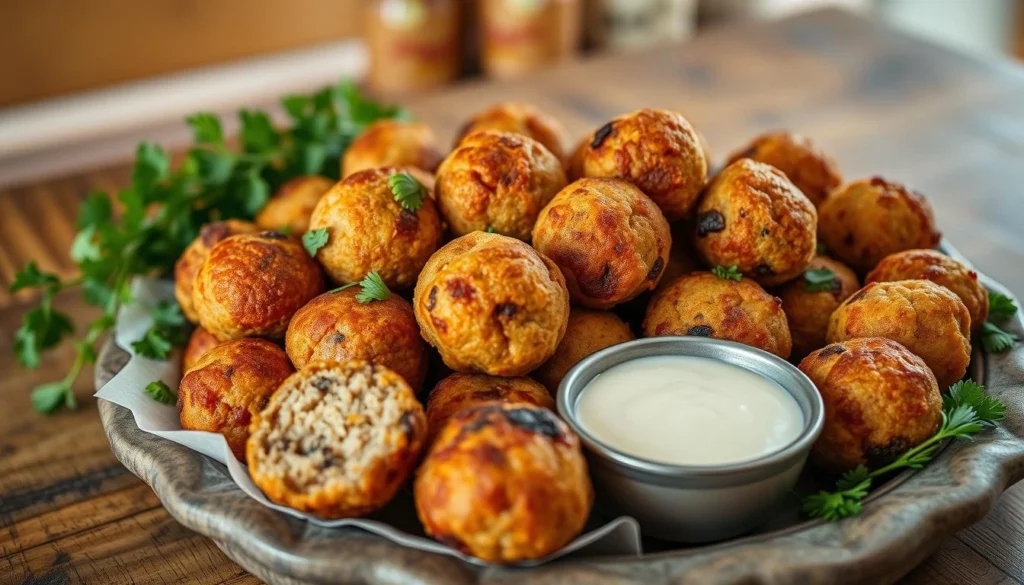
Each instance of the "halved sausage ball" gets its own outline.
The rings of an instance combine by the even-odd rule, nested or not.
[[[565,332],[569,309],[569,297],[562,274],[552,261],[521,241],[496,234],[473,232],[446,244],[430,259],[420,275],[415,291],[413,305],[424,339],[438,349],[445,364],[456,371],[484,373],[503,376],[521,376],[531,371],[551,357]]]
[[[383,119],[370,124],[347,148],[342,159],[342,179],[363,170],[387,166],[411,166],[433,174],[444,157],[434,132],[424,123],[387,119]]]
[[[430,393],[427,401],[426,414],[431,437],[435,436],[453,415],[462,410],[488,402],[515,403],[523,403],[551,409],[555,408],[553,397],[541,384],[527,377],[503,377],[474,374],[454,373],[440,380]]]
[[[594,308],[605,309],[629,300],[657,285],[668,258],[671,241],[669,225],[654,202],[632,184],[616,179],[581,179],[564,188],[542,211],[533,232],[533,245],[557,264],[565,278],[573,301]]]
[[[728,158],[727,165],[745,157],[769,165],[784,173],[788,178],[816,207],[820,206],[830,192],[841,185],[842,177],[836,162],[806,137],[785,131],[773,131],[758,136],[750,144],[734,153]]]
[[[566,184],[566,178],[559,159],[539,142],[526,136],[507,132],[482,131],[466,136],[438,168],[436,180],[436,193],[441,211],[452,233],[458,237],[474,231],[488,230],[529,242],[533,227],[541,210]]]
[[[313,175],[297,177],[282,185],[255,217],[255,223],[264,230],[285,231],[292,235],[301,236],[308,228],[311,215],[320,197],[334,185],[334,181],[325,177]]]
[[[942,237],[936,226],[932,208],[924,197],[900,184],[877,177],[855,181],[837,190],[819,208],[818,235],[830,254],[862,273],[869,271],[887,255],[906,250],[935,248]]]
[[[876,469],[886,465],[933,435],[941,423],[942,401],[935,376],[922,359],[900,344],[889,339],[866,337],[834,343],[813,352],[800,363],[799,367],[814,383],[823,399],[825,415],[823,431],[811,449],[811,460],[816,466],[835,473],[842,473],[861,465]]]
[[[531,104],[520,102],[505,102],[493,106],[473,116],[466,124],[456,138],[456,149],[463,138],[477,131],[486,131],[509,132],[529,137],[539,142],[546,148],[560,161],[566,161],[565,143],[567,139],[567,132],[559,121]]]
[[[665,110],[643,109],[618,116],[589,135],[582,155],[570,165],[580,164],[584,176],[620,178],[633,183],[659,206],[668,220],[672,221],[690,215],[696,204],[708,172],[708,163],[698,135],[689,122],[681,114]]]
[[[754,281],[746,278],[738,281],[720,278],[709,272],[695,272],[679,278],[656,294],[648,307],[643,324],[643,332],[646,337],[674,335],[693,335],[734,341],[752,346],[785,358],[789,357],[792,347],[791,336],[781,300],[770,295]]]
[[[569,370],[585,358],[605,348],[635,339],[628,324],[615,314],[610,312],[573,308],[570,313],[566,332],[552,357],[533,374],[535,378],[546,386],[551,393],[556,393],[560,383]]]
[[[964,303],[947,288],[926,280],[906,280],[902,281],[870,283],[843,302],[832,314],[826,339],[831,343],[862,337],[881,337],[897,341],[922,359],[934,373],[940,387],[943,391],[963,377],[968,367],[971,353],[970,334],[970,315]]]
[[[223,340],[245,337],[263,337],[281,340],[294,313],[311,299],[323,291],[324,285],[321,268],[309,255],[298,240],[280,233],[267,231],[256,234],[244,234],[229,237],[214,246],[196,277],[193,297],[200,324],[216,338]]]
[[[812,351],[824,347],[830,318],[833,311],[847,298],[856,292],[860,287],[856,274],[848,267],[841,263],[825,256],[816,256],[808,266],[805,275],[809,272],[821,274],[823,270],[831,271],[833,275],[830,281],[821,282],[809,280],[803,276],[796,278],[779,291],[783,309],[786,314],[793,343],[792,358],[801,359]]]
[[[735,266],[745,275],[765,286],[781,284],[801,274],[815,254],[817,214],[813,205],[780,171],[771,166],[748,159],[741,159],[724,168],[710,183],[698,206],[694,234],[694,245],[708,265]]]
[[[214,245],[226,238],[233,235],[259,232],[259,228],[251,223],[239,220],[228,220],[209,223],[202,226],[197,237],[184,251],[175,264],[175,297],[185,317],[193,323],[198,323],[199,319],[193,303],[193,290],[195,278]]]

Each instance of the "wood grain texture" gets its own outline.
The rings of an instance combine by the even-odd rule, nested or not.
[[[448,139],[469,112],[510,97],[535,102],[561,118],[576,137],[620,112],[646,105],[682,110],[709,139],[718,161],[761,129],[784,127],[811,135],[836,157],[848,178],[878,173],[911,183],[931,198],[944,233],[979,267],[1024,297],[1024,243],[1018,224],[1024,216],[1024,201],[1017,188],[1024,183],[1024,72],[1005,63],[985,62],[958,55],[837,13],[819,13],[779,23],[713,31],[689,44],[637,56],[616,57],[571,64],[524,81],[500,85],[472,84],[417,99],[408,105]],[[187,532],[166,515],[151,492],[113,459],[96,416],[88,374],[76,386],[81,410],[49,418],[30,415],[28,388],[58,376],[70,363],[69,347],[49,356],[40,371],[28,372],[15,367],[9,341],[28,299],[0,295],[0,419],[0,583],[255,583],[206,539]],[[128,172],[118,167],[0,192],[0,286],[5,290],[15,270],[30,258],[68,275],[74,269],[66,257],[75,205],[89,189],[121,186]],[[905,583],[1024,583],[1024,484],[1009,490],[986,520],[958,533],[905,579]],[[80,318],[91,310],[70,296],[58,302]]]

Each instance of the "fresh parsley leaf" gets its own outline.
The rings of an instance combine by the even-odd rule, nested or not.
[[[220,120],[216,115],[208,113],[197,113],[186,118],[187,124],[192,128],[195,142],[199,144],[209,144],[216,145],[223,144],[224,138],[222,127]]]
[[[313,105],[313,101],[309,96],[299,95],[290,95],[285,97],[280,101],[283,108],[293,120],[298,121],[304,120]]]
[[[160,327],[172,327],[185,325],[186,321],[177,303],[161,301],[152,309],[151,314],[155,326]]]
[[[143,192],[148,191],[158,182],[164,180],[168,176],[170,164],[168,156],[160,147],[143,141],[139,146],[136,153],[136,161],[133,169],[132,182],[134,188]]]
[[[88,276],[83,279],[82,286],[82,291],[83,297],[89,304],[100,307],[106,307],[111,301],[115,291],[104,281],[91,276]]]
[[[997,292],[992,291],[988,291],[989,307],[989,317],[1004,318],[1012,317],[1017,311],[1017,307],[1012,298]]]
[[[305,248],[309,255],[315,257],[318,250],[327,245],[329,238],[329,232],[328,228],[318,228],[320,229],[310,230],[304,233],[302,237],[302,241]]]
[[[982,347],[986,352],[993,353],[1001,353],[1010,349],[1013,345],[1016,339],[1010,334],[1004,331],[996,325],[986,320],[982,325],[980,334]]]
[[[152,359],[166,360],[172,350],[173,346],[158,328],[151,328],[138,340],[131,343],[132,347],[138,355]]]
[[[72,260],[79,264],[88,261],[98,261],[101,257],[101,252],[99,244],[96,239],[96,233],[95,226],[89,226],[76,234],[73,240],[69,255]]]
[[[145,392],[156,401],[163,404],[174,404],[177,400],[176,394],[172,392],[168,385],[162,381],[157,380],[149,383],[145,386]]]
[[[200,180],[207,185],[218,185],[226,183],[231,176],[237,161],[234,155],[222,153],[204,149],[192,149],[189,154],[189,159],[195,162]]]
[[[950,387],[948,392],[943,398],[943,407],[945,411],[951,412],[957,407],[963,405],[969,406],[974,409],[975,414],[980,421],[991,426],[997,421],[1002,420],[1005,415],[1005,405],[993,396],[987,395],[983,386],[969,379],[960,381]]]
[[[393,172],[388,179],[389,185],[395,199],[404,209],[411,212],[415,212],[422,206],[423,200],[426,195],[426,189],[419,181],[410,174],[406,172]]]
[[[312,143],[306,145],[301,148],[300,153],[301,167],[304,174],[314,175],[319,173],[327,159],[327,149],[325,145],[321,144]]]
[[[54,285],[59,283],[59,278],[53,274],[40,271],[34,261],[30,260],[21,271],[17,272],[13,281],[9,287],[9,292],[13,294],[22,289],[36,287]]]
[[[60,343],[67,334],[73,333],[74,328],[69,317],[62,313],[52,310],[49,305],[49,301],[44,294],[44,304],[29,311],[23,315],[21,327],[15,332],[15,352],[18,360],[24,367],[35,368],[40,364],[40,356],[41,352]]]
[[[71,385],[65,381],[61,381],[44,384],[39,386],[34,389],[31,394],[32,407],[38,412],[46,414],[53,412],[60,404],[65,403],[71,406],[74,404],[74,399]]]
[[[109,222],[112,217],[112,203],[108,195],[101,191],[92,191],[88,195],[79,208],[79,213],[76,222],[77,229],[83,229],[100,225]]]
[[[150,312],[153,324],[140,339],[132,343],[132,347],[138,354],[148,358],[164,360],[168,358],[172,349],[184,345],[187,341],[187,335],[185,329],[186,322],[177,304],[173,303],[162,302],[154,306]]]
[[[719,265],[711,269],[712,273],[719,278],[729,280],[741,281],[742,277],[742,273],[739,270],[737,265],[734,265],[727,267]]]
[[[870,480],[870,472],[867,467],[862,464],[851,470],[846,472],[837,482],[837,487],[841,490],[849,490],[861,484],[866,480]]]
[[[485,230],[486,233],[496,233],[493,227],[489,225]]]
[[[356,296],[357,301],[361,303],[367,303],[373,301],[382,301],[388,299],[390,295],[390,291],[378,273],[375,271],[370,273],[360,282],[361,290]]]
[[[241,133],[240,138],[244,151],[251,153],[265,153],[273,149],[277,144],[279,137],[273,126],[269,116],[266,112],[255,110],[242,110],[239,114],[241,125]]]
[[[255,174],[247,174],[238,183],[235,191],[237,199],[240,203],[242,209],[247,216],[252,216],[259,212],[266,204],[269,200],[270,196],[270,187],[266,180]]]
[[[826,292],[835,290],[839,283],[834,272],[830,269],[826,268],[820,268],[818,269],[809,269],[804,272],[804,289],[809,292]]]

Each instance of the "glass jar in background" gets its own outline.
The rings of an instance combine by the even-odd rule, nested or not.
[[[460,40],[460,0],[371,0],[366,15],[366,34],[371,63],[369,83],[373,89],[385,93],[400,93],[431,88],[452,82],[459,76],[461,63]]]
[[[593,0],[588,16],[588,28],[592,37],[591,42],[598,48],[614,51],[636,50],[663,43],[682,40],[693,34],[696,23],[697,0]]]
[[[581,31],[581,0],[481,0],[478,7],[481,26],[481,39],[482,67],[486,75],[496,78],[508,78],[562,61],[572,56],[578,48]]]

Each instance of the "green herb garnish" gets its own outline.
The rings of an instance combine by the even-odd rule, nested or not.
[[[831,291],[835,289],[837,283],[835,274],[831,269],[825,268],[811,269],[804,272],[804,289],[809,292],[822,292]]]
[[[132,348],[140,355],[153,359],[166,360],[173,348],[183,346],[187,341],[186,321],[177,304],[165,302],[160,302],[151,312],[153,324],[140,339],[132,343]]]
[[[719,265],[712,268],[711,272],[717,277],[722,279],[740,281],[742,278],[742,274],[739,270],[737,265],[734,265],[727,267]]]
[[[993,320],[1004,321],[1017,313],[1017,306],[1012,299],[998,292],[988,291],[989,311],[988,318],[980,330],[980,339],[983,349],[990,353],[1001,353],[1010,349],[1016,340],[1014,336],[1000,328]]]
[[[310,230],[304,233],[302,237],[302,242],[306,250],[310,256],[315,257],[318,250],[328,244],[329,236],[328,228],[318,228],[320,229]]]
[[[389,185],[395,199],[404,209],[411,212],[415,212],[422,206],[423,200],[426,195],[426,189],[417,179],[407,172],[395,172],[390,175],[388,179]]]
[[[353,282],[333,289],[328,292],[339,292],[354,286],[359,285],[362,289],[356,296],[357,301],[364,304],[373,301],[383,301],[390,297],[390,291],[377,272],[373,271],[368,274],[364,279],[357,283]]]
[[[172,404],[176,402],[177,396],[171,390],[167,384],[162,381],[158,380],[149,383],[145,388],[145,392],[156,401],[165,404]]]
[[[1008,318],[1016,314],[1018,309],[1012,298],[994,291],[988,291],[989,307],[989,317]]]
[[[496,233],[493,227],[493,226],[488,225],[486,229],[485,230],[486,233],[490,233],[491,234]]]

